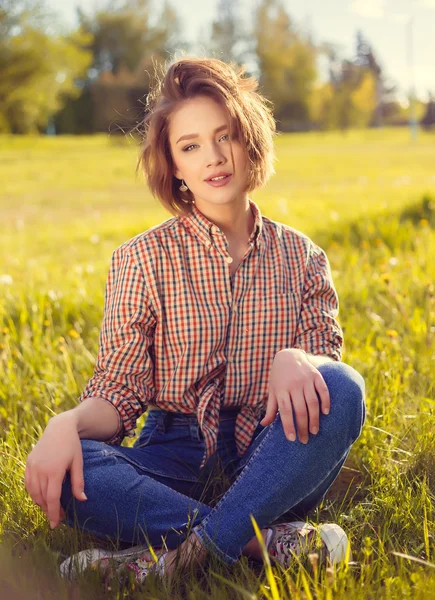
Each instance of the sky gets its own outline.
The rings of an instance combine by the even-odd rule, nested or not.
[[[373,48],[387,76],[398,85],[401,101],[406,98],[413,81],[418,97],[427,101],[429,89],[435,96],[435,0],[282,0],[287,12],[299,25],[312,32],[314,42],[318,43],[326,41],[336,43],[346,58],[353,58],[355,50],[355,36],[357,29],[361,29]],[[179,4],[174,0],[170,3],[177,9],[187,40],[194,42],[207,36],[211,22],[216,15],[217,0],[184,0]],[[64,22],[69,25],[75,25],[75,8],[77,4],[90,12],[105,1],[99,0],[48,0],[48,4],[57,11]],[[245,24],[249,26],[257,0],[239,0],[240,14]],[[154,0],[157,16],[160,12],[161,2]]]

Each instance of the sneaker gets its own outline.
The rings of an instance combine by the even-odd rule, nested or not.
[[[160,550],[154,551],[158,558],[158,562],[155,561],[147,545],[139,545],[119,551],[113,551],[96,548],[84,550],[70,557],[61,563],[60,568],[61,576],[67,579],[76,579],[78,575],[88,568],[99,571],[107,575],[113,576],[117,574],[120,576],[128,576],[129,571],[133,571],[135,575],[135,579],[140,583],[152,572],[157,573],[162,579],[165,573],[165,559],[166,551]]]
[[[328,560],[334,565],[346,560],[352,560],[348,538],[342,528],[333,523],[324,524],[316,527],[304,522],[292,522],[278,524],[269,528],[266,546],[269,554],[274,561],[280,563],[284,568],[288,568],[294,556],[302,557],[316,551],[319,557],[318,564],[325,564]]]

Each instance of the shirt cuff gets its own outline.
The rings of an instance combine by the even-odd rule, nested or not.
[[[342,361],[342,337],[338,336],[339,345],[334,345],[329,343],[326,345],[309,348],[306,345],[296,344],[292,347],[303,351],[307,354],[315,355],[326,356],[338,362]]]
[[[130,408],[137,402],[130,390],[124,388],[120,389],[119,385],[115,383],[106,381],[101,383],[96,382],[91,380],[79,398],[79,402],[85,401],[88,397],[98,397],[108,402],[116,410],[118,418],[118,428],[115,434],[104,442],[111,445],[120,445],[126,436],[132,438],[135,436],[135,431],[136,421],[139,416],[134,413]]]

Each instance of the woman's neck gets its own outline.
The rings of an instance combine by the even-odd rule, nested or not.
[[[209,203],[205,206],[201,203],[195,202],[196,206],[200,212],[216,225],[222,231],[230,245],[236,246],[247,242],[254,228],[255,223],[255,219],[249,203],[249,199],[246,197],[246,203],[235,205],[230,204],[226,205],[212,205]]]

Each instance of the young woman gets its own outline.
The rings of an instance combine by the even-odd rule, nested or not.
[[[215,59],[183,58],[173,63],[148,97],[144,146],[140,159],[150,190],[176,216],[134,237],[115,250],[108,278],[97,365],[75,409],[54,416],[27,460],[26,486],[33,500],[42,507],[54,528],[63,520],[101,537],[136,546],[113,553],[98,549],[81,552],[60,565],[64,576],[75,573],[92,563],[104,571],[108,556],[121,572],[132,568],[140,581],[152,570],[163,576],[171,574],[177,558],[202,561],[208,551],[231,565],[243,554],[261,560],[260,548],[250,516],[257,521],[270,556],[286,567],[295,553],[304,554],[320,538],[321,559],[337,562],[349,557],[347,536],[337,524],[324,524],[316,527],[300,522],[276,523],[288,511],[301,516],[318,504],[338,474],[354,441],[358,438],[365,416],[363,378],[351,367],[341,362],[342,331],[337,321],[338,301],[326,254],[305,235],[292,228],[263,216],[249,194],[265,184],[273,173],[275,123],[266,99],[257,92],[257,79],[243,77],[244,70]],[[214,507],[203,501],[204,486],[220,463],[231,484]],[[125,436],[134,437],[136,419],[149,408],[145,424],[133,448],[120,445]],[[158,561],[153,560],[149,545],[156,549]]]

